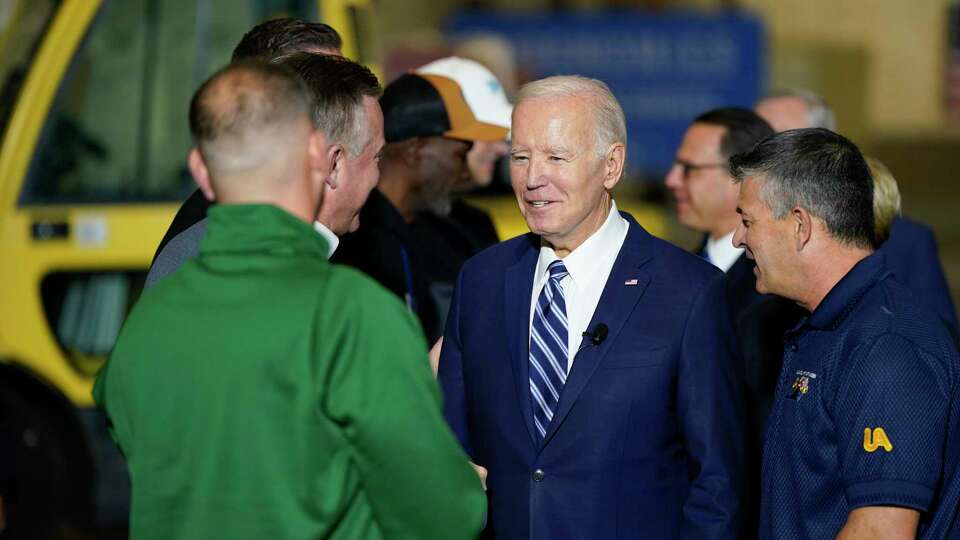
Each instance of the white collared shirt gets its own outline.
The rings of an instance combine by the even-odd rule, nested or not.
[[[612,201],[609,213],[602,226],[577,248],[562,259],[569,274],[561,280],[566,305],[568,324],[568,350],[569,354],[567,368],[569,372],[586,330],[592,318],[614,263],[626,237],[629,227],[628,222],[619,214],[616,204]],[[542,245],[535,271],[531,299],[531,306],[529,323],[532,327],[533,318],[541,291],[549,276],[549,265],[559,258],[551,247]]]
[[[744,250],[733,245],[732,240],[735,231],[731,231],[730,233],[716,240],[708,237],[705,249],[711,263],[726,273],[741,255]]]
[[[326,240],[328,245],[328,250],[327,259],[329,260],[337,248],[340,241],[337,235],[324,225],[318,221],[313,222],[314,230]]]

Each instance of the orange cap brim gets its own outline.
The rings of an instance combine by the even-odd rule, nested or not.
[[[467,104],[459,86],[454,80],[444,76],[429,74],[418,74],[423,78],[430,82],[438,92],[445,106],[451,129],[442,134],[446,137],[470,141],[495,141],[504,140],[509,132],[507,128],[479,121],[475,117]]]

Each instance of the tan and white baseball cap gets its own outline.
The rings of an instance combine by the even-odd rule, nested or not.
[[[465,99],[473,114],[478,121],[510,129],[512,106],[509,102],[502,86],[491,71],[476,61],[458,57],[447,57],[432,62],[417,69],[416,73],[422,75],[437,75],[447,77],[456,81],[463,93]]]
[[[510,128],[479,120],[468,105],[461,89],[454,79],[440,75],[409,73],[401,76],[387,86],[379,102],[384,116],[384,135],[387,142],[397,142],[419,136],[440,136],[469,141],[491,141],[504,140]]]

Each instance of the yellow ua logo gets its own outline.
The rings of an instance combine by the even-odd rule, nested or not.
[[[872,430],[869,427],[864,429],[863,447],[865,451],[872,453],[881,447],[887,452],[891,452],[893,448],[892,444],[886,434],[882,427],[878,427]]]

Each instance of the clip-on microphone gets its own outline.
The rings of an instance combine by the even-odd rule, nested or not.
[[[602,323],[598,323],[593,329],[587,331],[582,334],[584,338],[590,338],[593,345],[598,346],[605,340],[608,334],[608,328],[606,324]]]

